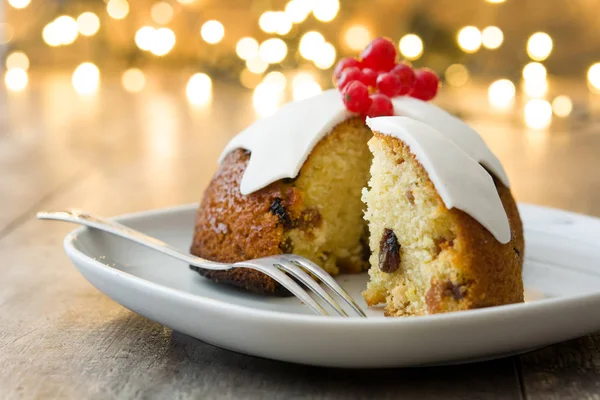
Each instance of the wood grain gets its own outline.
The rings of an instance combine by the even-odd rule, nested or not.
[[[217,83],[213,103],[205,109],[191,109],[179,92],[155,87],[136,95],[125,94],[116,82],[107,82],[100,93],[92,99],[82,100],[71,91],[67,77],[49,76],[32,82],[31,91],[4,99],[8,112],[1,122],[0,153],[0,398],[15,398],[135,398],[196,398],[297,399],[398,398],[496,399],[598,398],[600,377],[600,336],[595,335],[543,349],[524,356],[470,365],[431,368],[352,371],[307,367],[255,358],[223,350],[171,330],[128,311],[98,292],[78,274],[62,251],[61,240],[73,226],[33,220],[35,210],[80,207],[105,216],[198,201],[215,168],[218,154],[230,137],[255,118],[247,91]],[[506,167],[518,200],[600,215],[600,175],[596,170],[600,136],[597,125],[590,122],[585,129],[558,122],[552,132],[533,132],[523,128],[516,113],[509,118],[488,113],[476,99],[485,97],[485,92],[474,87],[464,94],[451,93],[440,101],[466,117],[479,129]]]

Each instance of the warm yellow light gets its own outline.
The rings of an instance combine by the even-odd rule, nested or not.
[[[246,60],[246,67],[253,73],[257,74],[261,74],[267,70],[269,64],[260,58],[261,57],[256,56],[256,57]]]
[[[287,54],[287,46],[283,40],[276,38],[268,39],[262,43],[259,48],[259,55],[261,59],[268,63],[273,64],[281,62],[285,58]]]
[[[236,46],[236,52],[239,57],[243,60],[248,60],[257,56],[259,49],[259,45],[257,41],[253,38],[249,37],[244,37],[239,40]]]
[[[146,79],[144,73],[140,69],[136,68],[130,68],[123,73],[121,79],[122,84],[125,89],[129,92],[133,93],[137,93],[143,90],[146,83]]]
[[[464,26],[459,32],[457,36],[457,41],[459,46],[464,52],[469,53],[475,53],[480,49],[482,42],[481,31],[480,33],[479,29],[473,26]]]
[[[572,111],[573,105],[571,100],[568,96],[564,95],[560,95],[555,98],[552,102],[552,107],[554,114],[558,116],[563,118],[569,116]]]
[[[6,71],[5,76],[5,82],[7,89],[14,92],[18,92],[22,91],[27,87],[28,81],[28,74],[24,69],[20,68],[11,68]]]
[[[68,45],[74,42],[78,35],[78,24],[72,17],[66,16],[60,16],[45,26],[42,32],[43,39],[48,45],[53,46]]]
[[[83,12],[77,19],[77,24],[79,33],[85,36],[92,36],[97,33],[100,27],[100,20],[97,15],[91,12]]]
[[[313,14],[317,20],[324,22],[328,22],[333,20],[336,16],[339,10],[340,6],[339,0],[319,0],[314,3],[313,10]]]
[[[162,1],[154,4],[151,8],[151,19],[158,24],[168,24],[172,20],[174,13],[173,7],[167,2]]]
[[[503,38],[503,33],[501,29],[495,26],[489,26],[482,30],[482,43],[485,48],[492,49],[496,49],[500,47],[503,42],[504,36]]]
[[[363,49],[370,43],[372,39],[372,35],[368,28],[360,24],[356,24],[349,27],[346,31],[344,35],[344,42],[348,48],[354,51],[359,51]]]
[[[152,46],[155,32],[155,28],[148,26],[144,26],[137,31],[135,37],[135,42],[138,47],[142,50],[149,51]]]
[[[322,92],[322,89],[318,83],[314,79],[312,75],[308,73],[298,73],[294,78],[292,82],[292,93],[294,100],[299,100],[311,97],[316,95]]]
[[[595,63],[588,69],[587,76],[589,86],[592,90],[596,92],[600,92],[600,63]]]
[[[285,90],[287,84],[287,80],[284,74],[278,71],[274,71],[270,72],[264,77],[263,82],[268,84],[273,85],[281,91]]]
[[[122,19],[126,17],[129,12],[129,3],[125,0],[110,0],[107,4],[107,12],[109,16],[115,19]]]
[[[76,92],[83,95],[89,95],[97,92],[99,85],[100,75],[98,67],[92,63],[86,62],[79,65],[75,70],[72,76],[72,83]]]
[[[14,8],[18,9],[22,9],[26,7],[30,4],[31,0],[8,0],[8,3]]]
[[[293,23],[300,23],[304,21],[313,9],[313,0],[290,0],[287,4],[285,8],[285,12],[290,18]]]
[[[220,21],[215,20],[211,20],[206,22],[202,25],[201,32],[202,37],[207,43],[211,44],[215,44],[219,42],[223,39],[224,35],[224,28]]]
[[[406,59],[413,60],[418,59],[422,55],[423,51],[423,43],[420,37],[415,34],[408,34],[403,36],[399,42],[399,48],[400,52]]]
[[[536,61],[542,61],[546,59],[550,54],[552,50],[553,46],[553,42],[551,38],[547,33],[542,32],[538,32],[531,35],[527,43],[527,52],[530,58]]]
[[[253,73],[245,67],[242,72],[240,74],[240,81],[244,87],[251,89],[255,88],[261,81],[261,76]]]
[[[528,97],[544,97],[548,91],[548,81],[545,79],[535,79],[531,80],[523,80],[523,89]]]
[[[212,99],[212,82],[211,78],[207,75],[203,73],[195,73],[189,80],[186,87],[186,95],[190,103],[197,106],[207,105]]]
[[[277,30],[277,13],[274,11],[264,11],[258,19],[258,25],[264,32],[269,33],[275,33]]]
[[[506,109],[510,108],[513,104],[516,90],[514,84],[510,80],[506,79],[501,79],[494,82],[489,86],[488,93],[488,99],[491,106],[496,109]]]
[[[322,69],[328,69],[332,67],[335,62],[336,58],[336,52],[335,48],[331,43],[325,42],[320,46],[315,55],[314,59],[314,63],[317,68]]]
[[[181,4],[191,4],[195,2],[197,0],[176,0]]]
[[[299,49],[301,56],[308,60],[314,60],[321,46],[325,43],[325,39],[321,33],[314,31],[309,31],[303,35],[300,41],[299,45]]]
[[[452,64],[446,69],[445,74],[445,78],[449,85],[456,87],[463,86],[468,82],[469,78],[469,72],[466,66],[459,64]]]
[[[29,59],[25,53],[17,51],[8,55],[7,59],[5,64],[8,71],[8,69],[18,68],[27,71],[30,65]]]
[[[257,114],[262,117],[264,117],[273,114],[279,107],[283,99],[283,91],[276,86],[270,83],[261,82],[254,90],[253,97],[253,105]]]
[[[52,47],[61,46],[61,36],[53,22],[48,23],[43,29],[42,32],[42,37],[45,43]]]
[[[9,43],[12,39],[14,35],[14,30],[12,26],[10,24],[6,23],[1,23],[0,21],[0,44],[4,44]]]
[[[486,0],[487,2],[492,3],[502,3],[506,0]]]
[[[548,101],[539,99],[534,99],[527,102],[524,111],[524,116],[526,125],[530,128],[535,129],[546,129],[550,125],[552,118],[552,107]]]
[[[176,42],[176,38],[174,32],[168,28],[165,27],[153,30],[150,46],[150,52],[158,56],[163,56],[170,52],[174,46]]]
[[[534,80],[536,81],[545,80],[547,76],[547,72],[545,67],[541,64],[537,62],[530,62],[523,68],[522,75],[525,80]]]

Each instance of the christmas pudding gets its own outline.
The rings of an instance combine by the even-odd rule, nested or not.
[[[361,55],[361,60],[345,59],[339,62],[333,75],[339,90],[330,90],[311,98],[286,104],[274,115],[258,121],[233,138],[222,153],[219,168],[207,188],[197,213],[191,253],[207,259],[222,262],[233,262],[285,253],[301,255],[319,264],[331,274],[370,272],[370,280],[363,295],[369,305],[385,304],[386,315],[420,315],[518,302],[524,300],[521,273],[524,246],[521,222],[503,167],[476,132],[460,120],[427,101],[436,96],[438,79],[430,70],[414,70],[410,65],[397,62],[394,45],[384,39],[376,39]],[[211,271],[194,268],[205,277],[264,294],[286,295],[286,290],[269,277],[251,269]]]

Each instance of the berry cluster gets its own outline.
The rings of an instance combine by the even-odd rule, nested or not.
[[[336,65],[333,78],[338,90],[342,93],[345,106],[350,111],[371,117],[393,115],[392,97],[407,95],[426,101],[431,100],[437,93],[439,82],[437,75],[427,68],[413,69],[411,65],[405,62],[396,62],[397,53],[394,44],[386,38],[376,38],[361,53],[359,59],[349,57],[341,59]]]

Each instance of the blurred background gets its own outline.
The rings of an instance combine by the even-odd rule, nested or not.
[[[45,84],[65,96],[71,91],[81,97],[93,97],[110,85],[118,84],[123,95],[140,94],[166,88],[184,98],[194,107],[209,107],[215,95],[215,82],[238,86],[247,93],[256,118],[271,114],[284,101],[308,97],[332,86],[331,72],[336,60],[343,56],[356,55],[376,36],[387,36],[396,43],[403,58],[435,70],[443,80],[443,95],[477,94],[473,105],[465,109],[507,117],[507,109],[530,129],[545,130],[557,119],[590,118],[600,86],[600,38],[596,33],[596,18],[599,2],[592,0],[475,0],[467,2],[448,0],[161,0],[2,0],[0,7],[0,45],[4,67],[4,83],[12,99]]]

